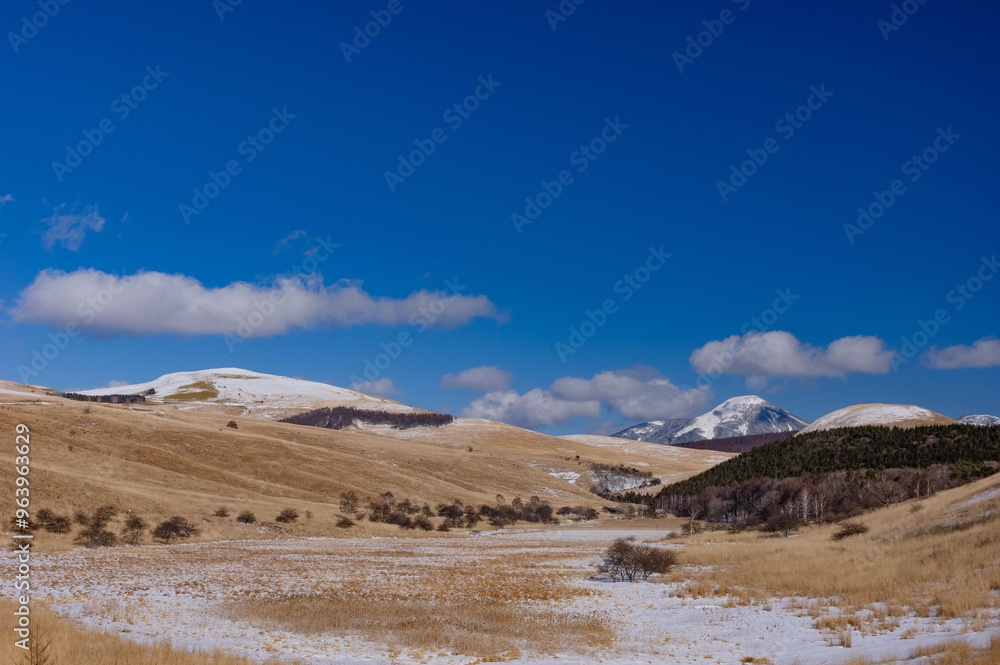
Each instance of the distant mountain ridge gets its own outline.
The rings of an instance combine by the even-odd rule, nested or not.
[[[750,395],[731,398],[708,412],[694,418],[651,421],[628,428],[612,435],[621,438],[669,445],[673,444],[783,432],[794,432],[807,426],[808,422],[757,396]]]
[[[978,415],[969,415],[963,416],[956,421],[963,424],[969,424],[985,426],[995,426],[1000,425],[1000,417],[983,414]]]

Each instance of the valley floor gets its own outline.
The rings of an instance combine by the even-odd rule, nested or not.
[[[850,647],[840,645],[844,633],[820,628],[803,600],[773,598],[747,603],[724,597],[694,598],[682,592],[687,575],[705,571],[683,559],[684,544],[662,541],[664,531],[645,528],[591,528],[568,525],[552,528],[443,534],[427,537],[343,538],[288,538],[54,552],[35,556],[33,572],[36,594],[60,617],[144,643],[168,642],[195,650],[221,650],[261,661],[326,664],[390,663],[457,665],[501,661],[538,665],[553,663],[749,663],[800,664],[844,663],[854,658],[904,657],[919,648],[959,637],[981,648],[1000,624],[994,610],[976,624],[960,619],[900,617],[898,624],[873,634],[852,633]],[[603,548],[620,535],[682,550],[682,564],[668,579],[628,584],[598,578],[593,569]],[[12,576],[7,576],[5,595],[13,597]],[[5,553],[6,565],[12,565],[13,554]]]

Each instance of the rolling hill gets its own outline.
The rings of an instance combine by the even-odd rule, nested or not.
[[[274,414],[311,407],[323,397],[287,389],[290,382],[242,377],[250,386],[214,373],[207,381],[203,372],[157,382],[101,390],[117,393],[154,388],[158,392],[145,404],[125,405],[72,401],[43,388],[5,382],[0,397],[0,428],[13,434],[17,423],[28,425],[31,434],[32,506],[70,515],[109,504],[138,513],[151,522],[179,514],[204,522],[204,538],[240,537],[279,527],[247,527],[211,516],[220,505],[235,511],[250,510],[267,522],[286,506],[315,516],[289,528],[296,535],[330,535],[337,517],[340,492],[353,489],[366,500],[390,490],[396,497],[433,505],[458,499],[471,504],[493,503],[498,493],[509,498],[537,495],[555,505],[600,505],[605,502],[589,492],[588,470],[591,463],[635,466],[662,478],[679,479],[704,470],[726,456],[712,452],[687,451],[683,459],[656,450],[620,448],[554,437],[500,423],[464,418],[444,427],[398,430],[386,425],[363,425],[337,430],[275,422]],[[171,400],[169,396],[193,392],[188,379],[197,377],[220,392],[218,397]],[[13,486],[13,465],[0,468],[0,477]],[[269,384],[277,387],[276,395],[260,388]],[[249,408],[262,399],[265,408]],[[225,426],[234,419],[237,428]]]
[[[818,419],[800,431],[799,435],[836,428],[872,425],[907,428],[926,425],[945,424],[954,424],[956,421],[941,414],[918,406],[873,403],[849,406],[832,412]]]
[[[405,412],[418,410],[398,402],[318,382],[267,374],[236,368],[217,368],[202,370],[171,373],[144,383],[121,385],[78,391],[85,395],[140,394],[152,390],[156,392],[146,398],[148,403],[176,405],[178,408],[252,417],[276,419],[316,408],[335,406],[350,406],[355,408]]]

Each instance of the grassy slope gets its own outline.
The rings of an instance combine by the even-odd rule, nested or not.
[[[821,600],[818,605],[843,608],[849,614],[878,602],[889,618],[907,615],[977,618],[983,609],[998,606],[1000,586],[1000,473],[979,481],[862,515],[858,520],[870,528],[870,532],[837,541],[830,539],[839,525],[810,526],[792,538],[767,537],[758,532],[735,534],[715,530],[684,539],[683,562],[698,565],[691,591],[703,595],[728,594],[747,601],[794,596]],[[670,579],[690,579],[691,570],[678,570]]]
[[[235,511],[247,509],[268,521],[285,505],[314,512],[316,519],[292,528],[294,534],[313,535],[332,532],[341,492],[352,488],[367,498],[389,490],[399,497],[433,504],[458,498],[465,502],[492,503],[497,492],[509,498],[537,494],[557,506],[599,503],[586,489],[549,475],[548,471],[585,470],[587,462],[640,464],[663,476],[678,472],[670,458],[643,451],[634,453],[578,443],[498,424],[469,424],[436,429],[407,430],[339,431],[253,419],[239,419],[239,429],[225,428],[229,416],[161,407],[162,415],[149,408],[99,404],[86,404],[49,396],[38,400],[0,394],[0,429],[13,445],[16,423],[26,423],[32,432],[32,509],[49,508],[65,514],[110,503],[155,521],[175,514],[205,519],[221,504]],[[206,537],[234,537],[246,531],[229,520],[206,523]],[[0,483],[13,487],[13,465],[0,465]],[[707,467],[718,458],[714,453],[699,469],[687,462],[682,472],[688,474]],[[13,514],[12,492],[4,504],[3,516]]]

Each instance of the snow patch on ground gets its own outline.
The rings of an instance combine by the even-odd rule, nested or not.
[[[548,475],[565,480],[573,484],[580,478],[582,474],[574,472],[562,472],[550,471]]]

